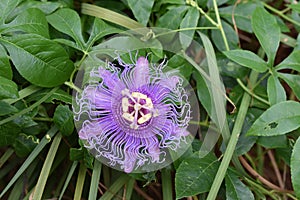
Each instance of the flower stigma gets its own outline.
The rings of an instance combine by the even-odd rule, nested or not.
[[[134,129],[138,129],[139,125],[145,124],[145,123],[150,121],[152,117],[154,117],[158,116],[158,111],[154,109],[153,108],[153,104],[151,98],[147,97],[148,96],[139,92],[134,92],[130,93],[128,89],[124,89],[123,91],[122,89],[122,95],[124,96],[122,99],[122,110],[123,112],[122,117],[128,121],[133,123],[130,124],[130,128]]]

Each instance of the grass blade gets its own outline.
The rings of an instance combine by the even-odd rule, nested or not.
[[[70,169],[64,185],[60,195],[58,199],[61,200],[65,191],[66,190],[69,183],[73,175],[78,164],[78,161],[74,161]]]
[[[76,186],[74,197],[74,200],[81,200],[82,192],[84,184],[86,173],[86,165],[85,167],[84,163],[81,163],[79,170]]]
[[[43,166],[34,192],[33,199],[38,200],[40,200],[42,197],[43,192],[49,175],[51,167],[53,163],[54,158],[58,149],[60,142],[62,138],[62,136],[60,133],[55,136],[55,137],[48,152],[46,159]]]
[[[89,193],[89,197],[88,200],[95,200],[97,199],[98,187],[100,177],[101,173],[102,166],[101,162],[100,162],[96,159],[95,158],[94,165],[92,176],[90,189]]]

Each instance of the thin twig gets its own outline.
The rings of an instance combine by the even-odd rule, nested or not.
[[[241,163],[246,169],[249,173],[260,181],[265,185],[270,188],[276,191],[286,193],[294,193],[294,192],[290,190],[282,189],[276,185],[270,182],[255,171],[247,162],[241,155],[239,158],[239,159]]]
[[[273,154],[271,150],[267,150],[269,151],[267,152],[272,165],[276,176],[280,187],[282,189],[284,189],[284,183],[277,164]]]
[[[147,194],[142,190],[139,188],[137,184],[136,185],[135,183],[134,188],[138,194],[140,194],[144,199],[149,200],[155,200]]]

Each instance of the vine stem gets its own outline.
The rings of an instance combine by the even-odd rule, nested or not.
[[[264,7],[265,7],[271,11],[275,13],[287,21],[288,21],[294,24],[295,25],[300,26],[300,23],[286,16],[283,12],[276,9],[266,3],[263,3]]]
[[[214,8],[217,20],[217,27],[220,31],[224,42],[225,47],[227,51],[230,50],[229,45],[227,40],[226,35],[223,28],[220,17],[218,8],[217,1],[215,0],[213,1],[214,7]]]
[[[225,176],[227,169],[232,158],[234,154],[235,148],[237,144],[240,133],[242,129],[243,123],[246,116],[249,105],[251,100],[251,96],[247,93],[245,92],[243,96],[241,104],[240,109],[237,115],[236,122],[234,125],[230,139],[228,143],[226,151],[225,150],[224,156],[216,175],[214,180],[207,198],[207,200],[215,200],[222,182]],[[250,75],[249,80],[248,87],[251,88],[255,83],[257,79],[258,75],[258,73],[254,71],[252,71]]]

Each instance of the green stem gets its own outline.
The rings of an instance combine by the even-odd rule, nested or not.
[[[262,102],[267,105],[270,105],[270,103],[266,100],[260,97],[253,92],[253,89],[251,89],[251,90],[246,87],[242,82],[240,79],[237,79],[238,84],[242,87],[244,91],[245,91],[253,97],[258,100]]]
[[[275,13],[287,21],[288,21],[294,24],[295,25],[300,26],[300,23],[290,18],[283,13],[283,12],[276,9],[266,3],[263,3],[264,6],[268,9]]]
[[[0,162],[0,169],[3,165],[10,157],[14,152],[15,151],[11,148],[9,148],[9,150],[8,148],[2,156],[1,155]]]
[[[236,122],[234,125],[230,139],[222,161],[216,175],[214,180],[207,198],[207,200],[215,200],[221,185],[224,178],[230,162],[234,154],[235,149],[238,141],[239,136],[241,132],[242,128],[251,99],[251,97],[248,93],[244,93],[240,108],[240,109],[237,115]],[[250,75],[249,82],[248,86],[254,85],[257,79],[258,75],[258,73],[254,71],[252,71]]]
[[[188,0],[185,2],[193,7],[195,7],[203,16],[215,26],[218,27],[218,25],[210,16],[205,13],[201,7],[200,8],[196,1],[192,0]]]
[[[172,181],[171,170],[166,168],[164,169],[162,169],[161,172],[162,183],[163,197],[164,200],[170,200],[174,199],[172,197]]]
[[[79,170],[78,175],[75,191],[74,198],[74,200],[81,200],[82,192],[84,184],[86,173],[86,167],[83,162],[82,164],[81,162]]]
[[[226,35],[223,28],[221,21],[220,15],[219,14],[217,2],[216,0],[213,0],[214,7],[217,20],[217,27],[220,31],[224,42],[225,48],[227,51],[230,50],[229,45],[227,40]]]
[[[43,192],[49,175],[50,171],[52,165],[61,140],[62,139],[62,135],[61,134],[57,134],[54,139],[49,150],[45,161],[42,168],[37,184],[34,191],[33,198],[31,199],[38,200],[42,199]]]

